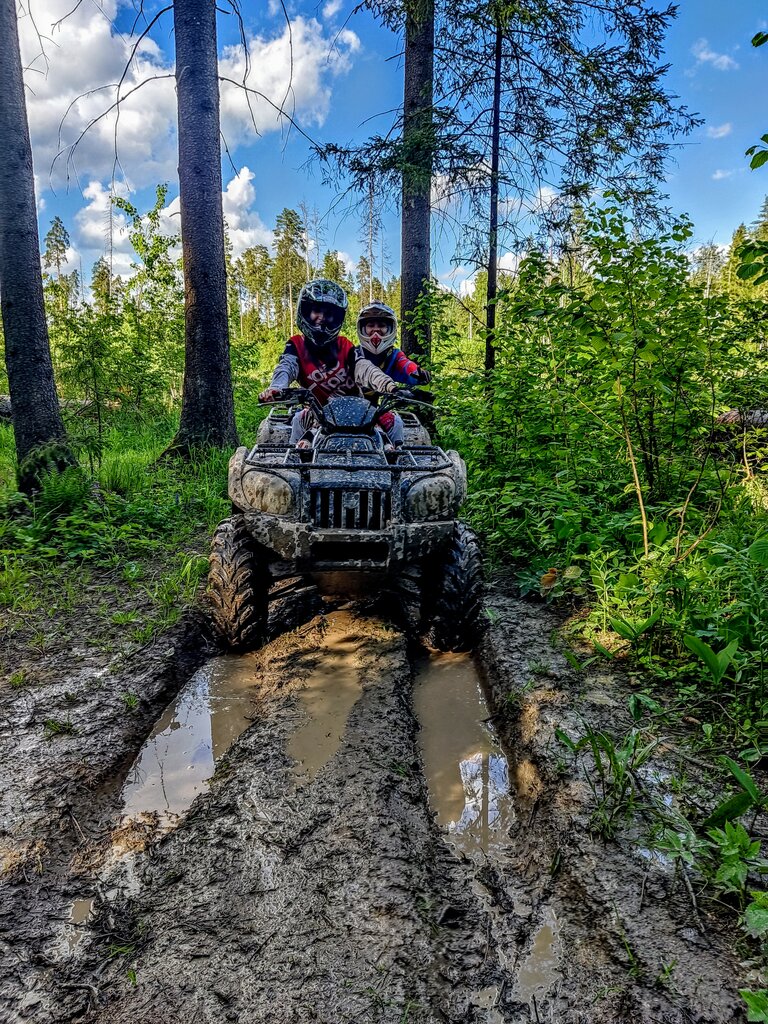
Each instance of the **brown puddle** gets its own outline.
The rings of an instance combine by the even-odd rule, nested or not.
[[[529,1002],[537,997],[542,1000],[560,979],[561,975],[558,969],[558,959],[556,948],[558,937],[558,922],[551,907],[544,907],[544,920],[535,935],[533,944],[529,953],[519,972],[517,985],[520,1001]]]
[[[356,655],[362,639],[356,632],[353,616],[340,610],[327,616],[327,629],[323,641],[322,661],[304,681],[298,694],[308,718],[291,737],[287,746],[288,755],[297,762],[294,769],[297,785],[302,786],[311,781],[339,749],[350,712],[362,692]]]
[[[509,826],[516,820],[509,782],[509,767],[496,736],[487,720],[489,713],[474,664],[469,654],[448,654],[433,652],[417,669],[414,691],[414,708],[420,724],[419,743],[432,806],[454,845],[468,855],[486,854],[507,842]]]
[[[214,773],[216,763],[250,723],[247,717],[251,710],[250,692],[256,680],[253,660],[248,657],[225,656],[213,659],[195,673],[171,705],[166,708],[130,769],[121,794],[124,818],[134,818],[142,813],[157,813],[161,824],[167,827],[186,811]]]
[[[94,901],[93,897],[79,898],[74,900],[70,907],[69,914],[70,919],[65,931],[65,935],[69,951],[75,950],[83,935],[83,927],[87,922],[92,910]]]

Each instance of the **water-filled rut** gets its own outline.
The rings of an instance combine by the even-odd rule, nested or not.
[[[733,1020],[731,1000],[696,975],[717,978],[719,961],[670,919],[663,878],[637,876],[630,860],[589,837],[578,787],[564,788],[555,773],[539,774],[553,756],[551,720],[567,695],[553,683],[531,681],[529,664],[556,663],[538,612],[514,605],[518,634],[507,630],[484,658],[491,704],[470,656],[410,651],[402,633],[355,610],[334,611],[246,656],[211,659],[180,689],[118,777],[102,788],[90,820],[77,805],[70,816],[87,824],[65,877],[46,879],[45,943],[33,950],[19,984],[8,1021],[178,1024],[346,1022],[508,1024],[552,1020],[567,1024],[677,1023]],[[626,942],[652,965],[656,940],[645,950],[648,914],[686,970],[676,982],[685,1002],[625,973]],[[634,877],[646,902],[645,915],[622,907],[626,875]]]

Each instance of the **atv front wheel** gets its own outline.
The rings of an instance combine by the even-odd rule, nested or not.
[[[430,583],[435,594],[429,619],[430,623],[426,638],[430,645],[442,651],[456,651],[469,650],[473,645],[482,600],[482,561],[478,537],[467,525],[460,521],[455,526],[450,544],[441,561],[438,572]]]
[[[265,638],[269,584],[269,576],[266,561],[248,532],[240,515],[233,515],[220,523],[213,535],[210,554],[207,598],[215,630],[228,646],[236,651],[255,646]]]

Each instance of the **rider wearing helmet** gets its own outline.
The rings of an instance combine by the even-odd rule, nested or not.
[[[357,322],[357,335],[365,358],[396,382],[410,386],[427,383],[432,379],[429,371],[421,369],[417,363],[407,357],[395,344],[397,336],[397,318],[393,309],[382,302],[376,301],[362,307]],[[395,446],[403,444],[404,430],[401,417],[391,411],[381,414],[380,422]]]
[[[429,372],[420,368],[417,363],[410,359],[396,346],[397,334],[397,318],[394,310],[382,302],[376,301],[361,308],[357,323],[357,335],[365,357],[395,381],[410,386],[429,383],[431,376]]]
[[[275,369],[269,387],[258,396],[261,402],[270,401],[294,381],[312,392],[322,406],[332,397],[342,395],[360,395],[362,389],[384,392],[397,390],[394,380],[363,357],[362,352],[347,338],[340,334],[348,303],[346,294],[340,286],[328,279],[316,279],[303,286],[297,302],[297,323],[302,332],[289,339]],[[293,418],[291,443],[297,444],[313,424],[310,410],[304,410]]]

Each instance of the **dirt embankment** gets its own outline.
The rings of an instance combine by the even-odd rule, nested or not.
[[[468,809],[480,792],[487,827],[502,829],[484,853],[466,857],[435,819],[421,762],[410,653],[402,634],[353,610],[320,617],[239,662],[251,677],[252,724],[217,762],[214,778],[170,832],[158,838],[151,817],[120,827],[119,788],[147,721],[115,711],[108,727],[95,715],[115,697],[73,703],[70,716],[78,734],[41,741],[43,707],[32,708],[36,730],[10,718],[2,767],[11,782],[13,734],[21,732],[22,798],[3,805],[11,823],[3,905],[4,972],[0,1018],[11,1021],[174,1022],[383,1022],[580,1022],[584,1024],[726,1022],[742,1019],[733,989],[725,986],[736,970],[726,943],[670,865],[643,850],[640,832],[611,844],[590,833],[591,794],[570,768],[554,736],[555,725],[575,735],[588,723],[618,731],[629,726],[622,682],[606,677],[578,678],[549,640],[559,621],[546,609],[492,593],[493,621],[478,652],[489,686],[491,709],[509,760],[515,812],[493,819],[487,770],[480,791],[461,773]],[[95,896],[84,938],[70,949],[61,939],[73,897]],[[144,706],[148,715],[170,691],[167,661]],[[184,646],[187,675],[203,653],[188,636]],[[331,662],[326,683],[314,690],[319,672]],[[144,693],[139,674],[132,691]]]

